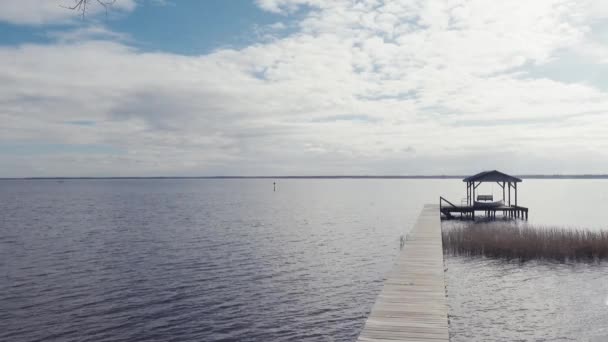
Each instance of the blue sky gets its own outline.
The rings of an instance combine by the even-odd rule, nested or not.
[[[204,1],[189,0],[162,6],[142,6],[130,16],[109,25],[112,30],[128,33],[142,50],[158,50],[187,55],[196,55],[208,53],[217,48],[228,47],[240,48],[256,41],[257,37],[255,31],[257,27],[268,25],[283,19],[280,15],[263,11],[252,2],[247,0],[225,1],[218,0]]]
[[[168,52],[187,55],[196,55],[208,53],[215,49],[225,47],[242,47],[255,42],[259,37],[256,31],[267,25],[286,19],[283,15],[264,11],[249,0],[236,0],[232,1],[210,0],[200,1],[190,0],[160,2],[150,1],[146,2],[142,1],[136,9],[128,14],[110,11],[107,18],[103,15],[92,16],[81,22],[76,21],[52,23],[48,25],[18,25],[4,22],[0,24],[0,45],[18,45],[26,42],[35,43],[52,43],[53,39],[48,34],[49,32],[71,30],[77,27],[84,27],[94,24],[100,24],[110,30],[130,35],[130,44],[143,50]],[[69,5],[69,1],[54,0],[56,6]],[[72,16],[79,14],[73,10]]]
[[[18,0],[0,2],[0,92],[0,177],[68,176],[402,174],[459,174],[494,168],[516,173],[608,173],[608,4],[598,0],[517,0],[501,3],[472,0],[339,0],[333,1],[311,0],[202,1],[186,0],[118,0],[107,11],[92,2],[84,21],[77,12],[61,8],[72,0]]]

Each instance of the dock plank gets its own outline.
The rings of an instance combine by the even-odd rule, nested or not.
[[[443,254],[441,236],[441,225],[437,205],[425,205],[415,225],[408,235],[402,252],[393,268],[388,274],[384,282],[383,288],[377,299],[358,339],[359,342],[434,341],[449,341],[448,322],[443,263]]]

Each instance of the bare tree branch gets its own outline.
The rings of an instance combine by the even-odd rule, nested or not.
[[[93,0],[74,0],[74,5],[72,6],[66,6],[60,5],[60,7],[80,12],[83,20],[86,15],[88,6],[89,6],[92,1]],[[117,1],[115,0],[109,0],[105,1],[101,0],[95,0],[99,5],[103,6],[107,17],[108,10],[108,6],[114,5],[113,4]]]

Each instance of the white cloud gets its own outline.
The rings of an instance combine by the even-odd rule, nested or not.
[[[200,57],[138,51],[99,27],[89,32],[64,33],[56,44],[0,48],[0,64],[11,66],[0,71],[0,141],[111,146],[123,154],[57,155],[36,158],[0,156],[0,165],[11,165],[12,175],[71,175],[230,174],[305,174],[460,173],[512,164],[516,172],[601,172],[608,167],[608,116],[608,93],[585,82],[561,82],[554,78],[533,76],[528,69],[548,63],[559,66],[559,52],[589,45],[596,33],[587,22],[601,20],[589,10],[589,3],[564,0],[489,2],[481,0],[383,1],[335,1],[259,0],[260,8],[288,15],[303,5],[308,8],[295,33],[237,50],[224,48]],[[602,52],[577,52],[596,63],[601,63]],[[96,122],[86,127],[65,123],[81,120]]]
[[[302,6],[308,6],[316,8],[323,8],[332,7],[332,1],[314,0],[257,0],[257,4],[263,9],[270,12],[279,13],[289,13],[293,12],[297,10]],[[344,1],[342,0],[336,0],[335,3],[341,2],[343,5]]]
[[[126,42],[130,42],[132,41],[129,35],[110,30],[105,27],[100,25],[91,24],[86,26],[80,27],[69,31],[61,30],[51,31],[46,35],[58,43],[63,44],[73,42],[77,43],[82,41],[91,40],[110,40]]]

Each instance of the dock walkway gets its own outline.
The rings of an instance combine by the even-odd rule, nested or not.
[[[439,205],[425,205],[415,225],[407,236],[403,250],[392,270],[387,276],[382,290],[377,299],[358,339],[361,342],[426,341],[449,341],[447,307],[444,277],[440,216],[438,212]]]

